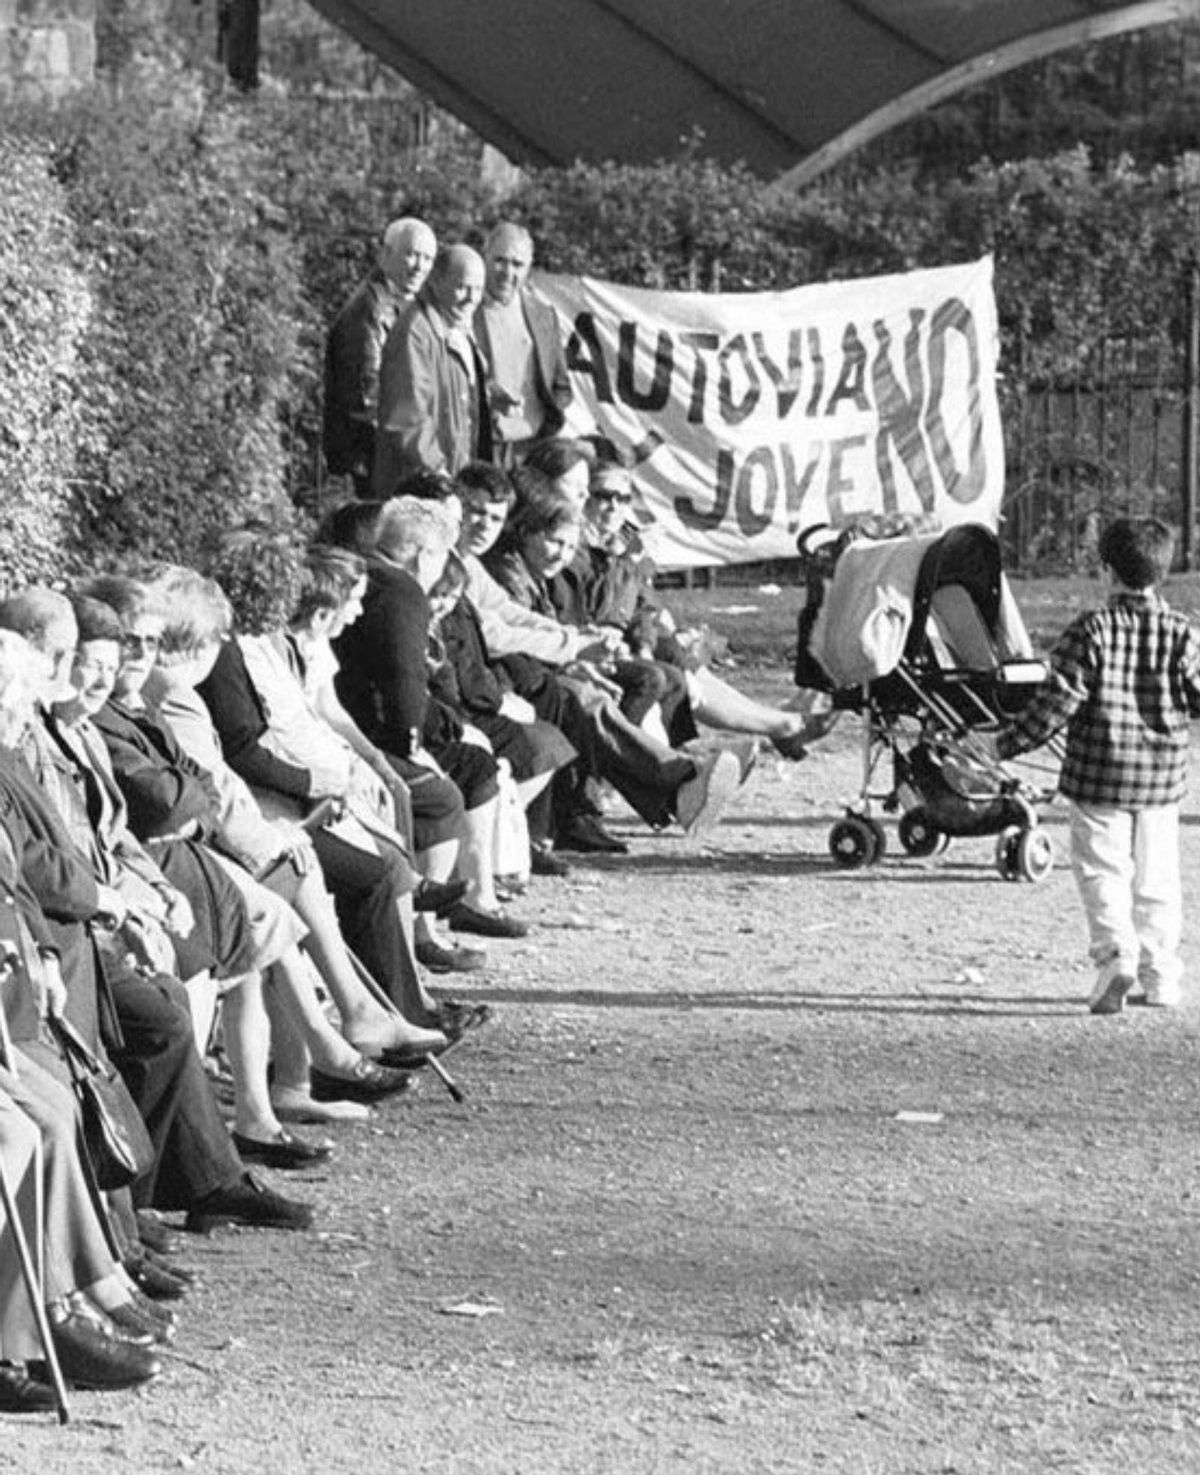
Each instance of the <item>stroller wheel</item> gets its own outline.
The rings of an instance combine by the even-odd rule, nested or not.
[[[833,825],[829,833],[829,852],[837,867],[845,869],[857,869],[871,865],[877,860],[882,850],[882,828],[878,823],[859,816],[849,815]]]
[[[904,813],[899,822],[898,834],[901,845],[907,854],[916,857],[930,856],[944,848],[949,838],[930,820],[927,811],[920,805]]]
[[[1008,881],[1014,881],[1019,878],[1018,849],[1023,832],[1015,826],[1008,826],[997,835],[994,852],[996,868],[1002,878]]]
[[[1053,843],[1045,831],[1038,827],[1020,832],[1016,849],[1016,861],[1018,873],[1021,878],[1032,883],[1042,880],[1052,869],[1054,862]]]
[[[874,818],[864,816],[863,821],[870,829],[873,839],[873,848],[868,864],[873,865],[878,863],[886,853],[887,847],[887,833],[882,823]]]

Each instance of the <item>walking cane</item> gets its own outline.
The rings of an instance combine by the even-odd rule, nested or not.
[[[391,1015],[401,1014],[394,1003],[354,953],[347,947],[347,953],[361,981],[375,1000]],[[323,799],[301,823],[301,828],[310,832],[322,828],[337,815],[338,803],[332,799]],[[454,1101],[459,1104],[465,1102],[465,1095],[435,1055],[429,1053],[423,1057],[426,1064],[441,1081]],[[286,863],[287,856],[275,857],[255,874],[255,880],[265,882],[279,865]]]
[[[45,1360],[49,1371],[56,1404],[58,1423],[63,1426],[70,1420],[66,1389],[44,1305],[39,1277],[8,1181],[0,1162],[0,1200],[17,1248],[23,1278]],[[0,1046],[6,1067],[14,1077],[19,1078],[4,1010],[0,1005]],[[12,976],[12,960],[20,956],[8,941],[0,941],[3,961],[0,965],[0,984]],[[39,1143],[37,1159],[40,1163],[41,1148]]]
[[[400,1014],[394,1003],[352,950],[347,947],[347,953],[360,979],[373,998],[392,1015]],[[461,1105],[465,1100],[465,1094],[454,1080],[436,1055],[432,1053],[426,1053],[423,1057],[424,1061],[443,1084],[454,1101]]]

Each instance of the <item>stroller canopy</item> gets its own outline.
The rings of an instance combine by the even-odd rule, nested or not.
[[[841,554],[813,626],[808,650],[837,688],[861,685],[891,674],[905,656],[911,658],[931,646],[941,665],[980,671],[994,670],[1002,661],[1028,658],[1033,653],[1021,616],[1003,573],[998,538],[988,527],[967,523],[944,532],[877,541],[854,541]]]

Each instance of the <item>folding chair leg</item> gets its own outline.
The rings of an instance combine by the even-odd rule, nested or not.
[[[347,948],[348,955],[361,981],[374,999],[393,1015],[401,1014],[394,1003],[352,950]],[[424,1056],[425,1063],[440,1080],[453,1100],[458,1104],[465,1102],[465,1094],[450,1075],[436,1055],[429,1053]]]
[[[11,1229],[17,1247],[22,1273],[46,1363],[49,1370],[56,1402],[58,1423],[65,1424],[70,1420],[66,1390],[42,1296],[37,1274],[27,1240],[17,1212],[15,1201],[3,1170],[0,1164],[0,1202]]]

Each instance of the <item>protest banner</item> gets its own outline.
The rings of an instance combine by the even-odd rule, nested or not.
[[[824,522],[838,527],[865,515],[911,514],[929,525],[975,521],[996,527],[1004,483],[1003,441],[995,384],[998,338],[990,256],[978,262],[776,292],[708,294],[637,289],[580,277],[538,275],[535,288],[558,312],[575,396],[564,434],[602,436],[635,465],[637,487],[655,521],[645,541],[661,567],[700,567],[792,556],[801,530]]]

